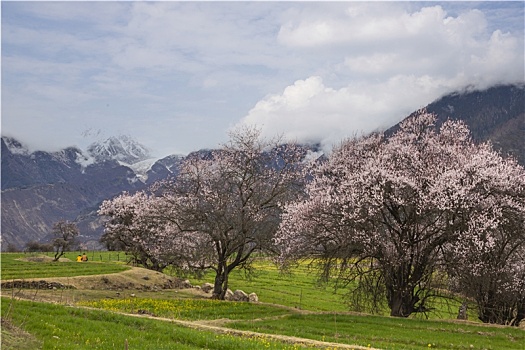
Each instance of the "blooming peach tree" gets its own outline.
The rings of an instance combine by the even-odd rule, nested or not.
[[[183,162],[177,179],[159,184],[157,189],[164,204],[165,210],[163,216],[180,232],[184,232],[199,242],[208,264],[203,263],[200,268],[212,268],[215,272],[213,296],[223,300],[228,287],[228,276],[234,268],[249,268],[252,254],[258,251],[270,251],[272,247],[272,240],[280,222],[281,206],[286,203],[297,198],[303,187],[304,176],[302,163],[305,153],[304,149],[294,144],[280,144],[278,140],[267,141],[260,137],[260,131],[256,129],[244,129],[233,132],[229,143],[205,157],[197,155],[188,158]]]
[[[206,248],[203,237],[196,233],[183,232],[167,218],[175,215],[163,198],[142,190],[134,194],[125,192],[111,200],[103,201],[98,213],[108,219],[105,223],[105,231],[100,241],[111,247],[123,250],[132,256],[135,263],[152,270],[160,271],[169,266],[176,267],[186,272],[207,267],[209,263],[206,258]]]
[[[153,248],[164,242],[164,235],[165,225],[160,221],[156,219],[154,207],[156,202],[155,197],[143,191],[132,194],[126,192],[110,200],[103,201],[97,214],[109,218],[105,223],[105,231],[100,240],[110,246],[123,250],[132,256],[134,262],[147,268],[158,271],[162,271],[167,265],[159,256]]]
[[[280,251],[280,260],[284,263],[306,257],[315,257],[322,263],[325,278],[337,273],[340,280],[353,281],[357,287],[353,292],[355,305],[378,309],[382,301],[386,300],[392,316],[406,317],[414,313],[429,311],[433,298],[438,297],[444,281],[437,281],[448,261],[457,260],[459,253],[468,254],[468,250],[458,248],[463,244],[485,237],[484,233],[494,229],[498,222],[505,222],[505,208],[520,220],[524,218],[523,193],[525,186],[523,169],[512,160],[503,158],[491,149],[489,144],[475,145],[472,141],[467,127],[461,122],[447,121],[436,131],[434,116],[421,111],[416,117],[404,121],[398,131],[388,138],[381,134],[374,134],[345,141],[335,148],[327,161],[312,169],[313,179],[306,187],[307,199],[287,205],[275,242]]]
[[[121,242],[144,266],[160,270],[168,265],[186,271],[199,271],[210,269],[215,271],[213,298],[224,299],[227,290],[229,273],[236,268],[249,268],[252,254],[258,251],[271,251],[272,239],[278,227],[283,204],[298,198],[304,186],[303,160],[306,150],[294,144],[282,144],[277,140],[268,141],[261,138],[258,129],[244,129],[233,132],[229,143],[217,150],[206,154],[196,153],[189,156],[183,161],[177,178],[163,181],[154,185],[150,194],[140,192],[133,195],[124,194],[102,204],[99,214],[109,217],[103,239],[109,242]]]
[[[464,232],[461,239],[447,247],[448,264],[453,290],[460,292],[476,301],[479,319],[485,322],[518,326],[525,315],[525,171],[511,158],[503,159],[487,145],[481,145],[475,155],[463,163],[469,180],[465,182],[471,195],[472,204],[476,204],[475,210],[472,210]],[[483,159],[483,167],[478,166],[479,159]],[[451,192],[455,184],[449,182]]]

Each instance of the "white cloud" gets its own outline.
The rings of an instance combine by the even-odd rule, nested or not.
[[[313,76],[304,80],[300,80],[289,86],[280,94],[270,95],[258,102],[255,106],[240,123],[260,126],[264,136],[269,137],[276,135],[282,135],[288,140],[303,142],[319,142],[328,148],[344,138],[387,128],[414,110],[414,106],[421,107],[431,99],[436,92],[436,87],[443,87],[440,82],[428,76],[417,77],[413,76],[395,76],[384,82],[368,84],[364,83],[351,85],[338,89],[327,87],[319,76]]]
[[[445,93],[471,85],[485,87],[498,83],[512,83],[524,80],[523,54],[523,38],[497,30],[490,34],[484,13],[476,9],[465,10],[454,16],[450,15],[440,6],[425,7],[412,12],[391,4],[381,8],[376,4],[367,5],[350,3],[344,15],[325,16],[322,12],[292,13],[282,26],[278,38],[282,44],[302,51],[308,56],[315,48],[322,56],[331,56],[331,64],[323,69],[319,75],[308,75],[285,88],[280,92],[269,95],[258,102],[239,123],[259,125],[268,137],[278,133],[296,141],[320,142],[329,147],[343,138],[388,127],[396,123],[411,112],[431,102]]]
[[[264,125],[266,134],[282,133],[301,140],[335,142],[342,137],[385,127],[450,90],[471,84],[484,85],[523,79],[523,7],[509,2],[444,2],[437,6],[423,2],[163,2],[6,2],[2,4],[2,132],[24,136],[22,141],[51,145],[70,144],[87,128],[104,129],[108,135],[126,133],[154,141],[153,147],[190,151],[202,147],[212,147],[227,138],[225,130],[238,122]]]

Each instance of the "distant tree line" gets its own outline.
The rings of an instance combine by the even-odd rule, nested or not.
[[[525,315],[525,171],[513,158],[504,158],[492,149],[490,143],[474,144],[468,129],[461,121],[447,121],[438,130],[434,125],[435,117],[421,110],[417,115],[404,121],[393,136],[387,137],[380,133],[344,140],[324,160],[306,161],[306,150],[298,145],[263,140],[257,129],[243,129],[231,134],[230,142],[210,155],[187,157],[177,178],[157,183],[147,191],[131,194],[125,193],[102,204],[98,214],[107,217],[102,241],[110,248],[122,249],[134,256],[136,262],[159,272],[169,266],[183,272],[215,271],[214,298],[223,299],[227,289],[229,273],[235,268],[250,269],[255,251],[274,256],[284,270],[300,260],[313,261],[318,268],[320,279],[347,286],[352,309],[375,312],[388,306],[392,316],[404,317],[431,311],[438,299],[458,295],[476,302],[480,321],[518,326]]]

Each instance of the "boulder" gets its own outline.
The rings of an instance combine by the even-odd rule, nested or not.
[[[232,301],[233,299],[234,293],[229,289],[228,288],[225,294],[225,300]]]
[[[248,302],[249,301],[249,297],[248,296],[244,291],[240,290],[236,290],[233,294],[232,299],[234,301]]]
[[[260,302],[259,301],[258,297],[256,293],[250,293],[248,296],[249,302],[254,303]]]
[[[193,286],[189,280],[187,279],[181,282],[181,288],[184,289],[188,289],[193,288]]]
[[[205,292],[206,293],[208,293],[214,289],[214,285],[210,283],[205,283],[201,286],[201,290]]]

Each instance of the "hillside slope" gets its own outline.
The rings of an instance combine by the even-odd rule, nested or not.
[[[471,131],[472,137],[475,142],[491,141],[495,148],[505,155],[511,155],[516,157],[520,164],[525,165],[525,85],[505,85],[495,86],[485,90],[467,90],[446,95],[425,107],[427,111],[437,116],[437,127],[448,119],[464,121]],[[399,128],[399,125],[395,125],[386,132],[390,134]],[[413,117],[414,113],[408,117]]]

